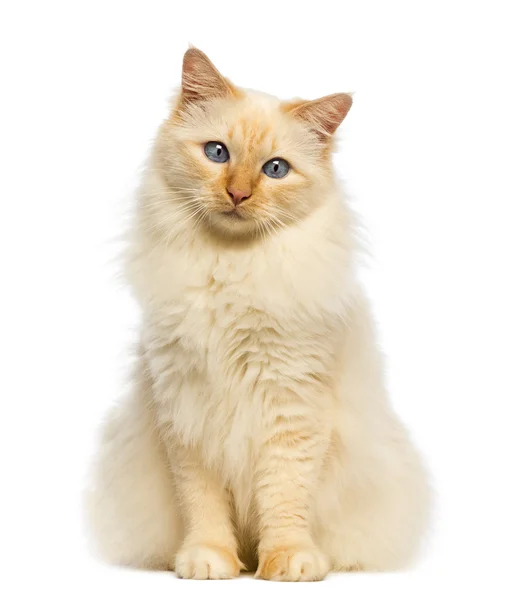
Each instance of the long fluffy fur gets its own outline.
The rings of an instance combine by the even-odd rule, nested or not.
[[[309,125],[295,116],[297,103],[286,105],[269,96],[224,85],[204,55],[193,49],[185,68],[197,62],[199,82],[209,72],[222,88],[198,104],[198,89],[192,84],[190,98],[176,97],[172,114],[160,130],[139,195],[127,263],[127,276],[142,308],[143,324],[132,393],[114,410],[104,430],[87,506],[91,531],[101,553],[108,561],[137,567],[174,568],[181,577],[223,578],[236,576],[241,568],[258,569],[258,576],[269,579],[320,580],[330,570],[387,570],[402,567],[414,556],[427,521],[428,492],[424,468],[405,431],[388,404],[370,310],[354,271],[355,248],[352,217],[330,167],[330,141],[312,131],[322,114],[315,113]],[[291,157],[297,173],[279,182],[256,179],[253,156],[267,146]],[[224,192],[231,177],[253,186],[252,199],[245,203],[245,223],[227,220],[219,211],[229,201]],[[222,139],[243,158],[228,166],[210,164],[201,151],[201,142]],[[329,120],[342,120],[351,104],[345,101],[338,116],[329,105]]]

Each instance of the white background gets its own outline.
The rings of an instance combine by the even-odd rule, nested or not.
[[[521,573],[523,526],[522,462],[523,342],[523,168],[522,18],[516,1],[321,1],[316,3],[260,1],[91,2],[4,2],[0,16],[1,104],[0,117],[1,403],[0,584],[5,598],[27,598],[49,593],[55,598],[173,598],[204,594],[219,597],[286,597],[290,594],[360,598],[522,597]],[[394,406],[411,429],[431,468],[438,507],[427,552],[415,570],[398,574],[336,575],[319,584],[273,584],[244,578],[231,582],[184,582],[169,574],[150,574],[107,568],[89,557],[82,532],[79,496],[100,419],[124,386],[129,344],[134,338],[139,315],[127,291],[116,282],[118,241],[143,159],[157,127],[166,114],[167,98],[179,81],[182,56],[189,42],[202,48],[225,74],[241,85],[285,96],[315,97],[337,91],[355,91],[353,108],[340,132],[340,153],[335,160],[365,224],[373,256],[365,271],[388,360],[388,380]]]

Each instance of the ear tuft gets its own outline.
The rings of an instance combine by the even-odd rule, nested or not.
[[[235,90],[234,86],[224,77],[220,73],[204,52],[194,47],[190,47],[185,53],[183,61],[182,76],[182,86],[181,99],[184,104],[188,104],[210,100],[234,94]]]
[[[352,104],[352,98],[350,94],[344,93],[337,93],[311,101],[295,102],[288,105],[288,109],[293,116],[303,121],[324,140],[333,135],[346,116]]]

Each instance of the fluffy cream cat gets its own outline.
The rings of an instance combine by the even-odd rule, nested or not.
[[[428,494],[425,474],[415,449],[389,405],[383,385],[382,366],[367,302],[354,273],[353,219],[331,168],[332,136],[352,105],[349,94],[336,94],[313,101],[283,102],[266,94],[240,89],[224,78],[202,52],[192,47],[185,53],[181,89],[158,135],[139,194],[127,263],[127,275],[143,312],[142,331],[132,391],[114,411],[105,427],[87,507],[91,529],[101,554],[110,562],[149,568],[173,568],[182,578],[215,579],[236,577],[241,569],[257,569],[258,578],[292,581],[319,580],[330,570],[385,570],[403,567],[416,552],[426,522]]]

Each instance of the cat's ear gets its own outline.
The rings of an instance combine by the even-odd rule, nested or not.
[[[192,47],[186,51],[183,61],[182,75],[181,98],[182,104],[189,104],[202,102],[231,95],[235,95],[236,89],[217,69],[206,55],[199,49]]]
[[[289,112],[296,118],[305,122],[323,141],[331,137],[342,122],[347,114],[352,104],[352,98],[350,94],[344,93],[337,93],[311,101],[303,101],[293,102],[288,105]]]

